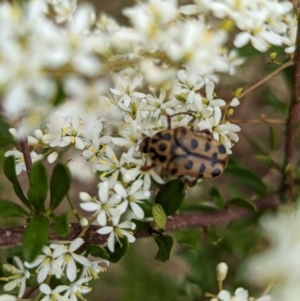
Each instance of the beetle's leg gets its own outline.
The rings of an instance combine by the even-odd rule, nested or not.
[[[189,187],[192,187],[196,185],[199,179],[199,177],[192,177],[186,176],[182,176],[182,179],[186,182]]]
[[[140,167],[140,170],[145,171],[147,171],[156,166],[153,162],[151,165],[144,165]]]
[[[188,115],[193,117],[193,122],[195,119],[195,118],[194,114],[187,112],[179,112],[181,113],[176,113],[171,115],[167,115],[168,129],[171,129],[171,118],[178,115]]]

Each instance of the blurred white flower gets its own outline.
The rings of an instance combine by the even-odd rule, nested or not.
[[[300,234],[298,230],[300,226],[300,212],[298,211],[292,215],[285,213],[279,213],[275,216],[270,216],[266,217],[261,220],[261,226],[264,233],[270,242],[270,247],[264,252],[253,257],[249,262],[246,275],[249,281],[261,286],[266,286],[275,281],[275,284],[271,290],[272,301],[279,301],[284,300],[295,301],[299,299],[300,266],[300,259],[299,255],[300,249]]]

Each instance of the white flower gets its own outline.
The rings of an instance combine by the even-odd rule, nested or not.
[[[12,156],[16,157],[15,158],[16,168],[16,174],[19,175],[22,171],[26,171],[26,168],[25,161],[23,153],[17,150],[10,150],[12,151],[8,151],[5,153],[5,157]],[[33,152],[30,152],[31,159],[33,163],[38,161],[42,159],[44,155],[40,154],[35,153],[37,152],[31,151]]]
[[[134,223],[127,221],[120,223],[118,218],[112,220],[112,226],[108,226],[102,227],[103,228],[97,230],[98,233],[104,235],[109,234],[108,241],[108,247],[111,252],[114,252],[115,238],[121,245],[119,238],[127,237],[128,241],[132,244],[135,240],[135,238],[133,235],[131,231],[128,231],[124,229],[129,229],[134,230],[136,226]]]
[[[91,266],[91,262],[85,257],[76,253],[76,251],[84,242],[85,241],[81,238],[76,238],[75,240],[71,242],[68,246],[64,245],[50,244],[50,248],[54,250],[53,251],[52,257],[56,258],[57,262],[63,271],[66,267],[66,275],[69,280],[69,281],[73,282],[76,278],[77,274],[77,270],[76,263],[77,262],[84,266],[90,267]]]
[[[300,289],[298,285],[300,281],[300,259],[299,255],[300,249],[300,234],[298,230],[300,226],[300,212],[298,211],[291,215],[288,213],[279,213],[276,215],[266,217],[261,220],[261,226],[264,234],[266,235],[270,242],[270,247],[264,252],[255,256],[249,261],[246,273],[248,279],[252,282],[261,285],[267,285],[276,279],[276,284],[272,290],[272,300],[277,301],[284,300],[297,301],[299,298]]]
[[[25,291],[26,287],[26,282],[30,277],[30,272],[26,269],[25,269],[23,264],[19,257],[14,257],[14,261],[16,265],[16,266],[9,264],[4,264],[4,268],[10,273],[13,275],[11,276],[10,276],[2,278],[0,280],[9,281],[8,283],[3,286],[5,287],[3,287],[5,291],[11,291],[15,289],[17,287],[19,287],[18,297],[21,298],[23,295]]]
[[[130,105],[132,97],[140,99],[145,97],[146,95],[143,93],[139,92],[135,92],[136,88],[141,85],[141,79],[140,77],[136,77],[133,79],[128,79],[121,77],[120,76],[117,80],[116,86],[114,89],[112,88],[109,90],[114,94],[120,97],[119,98],[118,103],[123,103],[126,108]]]
[[[190,72],[188,73],[183,70],[178,71],[178,77],[181,83],[179,83],[180,86],[176,92],[176,94],[182,95],[186,98],[187,102],[185,103],[192,103],[194,102],[194,98],[196,94],[199,95],[199,90],[203,87],[204,83],[203,79],[197,74],[195,73]]]
[[[65,296],[66,297],[70,298],[70,301],[76,301],[82,299],[84,299],[83,298],[82,294],[86,294],[90,292],[92,289],[91,287],[83,285],[84,283],[88,283],[92,278],[93,277],[89,277],[85,278],[82,278],[71,284],[66,293]]]
[[[136,217],[140,219],[144,218],[144,212],[140,206],[137,204],[142,203],[142,200],[144,200],[150,197],[150,192],[148,191],[142,190],[141,187],[143,184],[143,180],[136,180],[131,186],[129,190],[125,190],[125,189],[120,183],[116,183],[114,187],[114,190],[123,198],[122,207],[126,210],[128,205],[129,205],[131,209],[136,216]]]
[[[109,195],[109,182],[103,182],[99,184],[99,188],[98,192],[99,200],[92,198],[89,194],[82,192],[80,194],[80,198],[84,203],[80,203],[80,207],[86,211],[92,212],[95,211],[94,215],[97,215],[97,221],[99,225],[103,226],[107,225],[107,219],[110,219],[115,216],[121,214],[119,206],[118,206],[122,199],[118,194]]]
[[[42,301],[50,301],[54,300],[61,301],[70,301],[61,295],[59,294],[69,289],[70,288],[66,285],[60,285],[56,287],[56,288],[52,290],[49,286],[49,285],[44,283],[40,285],[39,289],[44,295],[44,297],[39,300]]]
[[[105,272],[107,268],[109,265],[109,261],[105,260],[101,260],[97,261],[91,262],[92,266],[90,267],[83,267],[82,273],[80,278],[84,278],[91,277],[94,279],[95,279],[99,278],[98,274],[102,272]]]
[[[53,255],[51,249],[47,246],[43,246],[42,250],[45,255],[40,255],[32,262],[31,263],[25,262],[26,267],[31,269],[38,266],[37,270],[38,274],[37,280],[40,284],[41,283],[45,280],[48,275],[54,275],[57,279],[61,278],[62,272],[60,265],[59,265],[53,257]]]

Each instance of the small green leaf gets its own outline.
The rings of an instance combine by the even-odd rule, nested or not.
[[[155,257],[155,259],[160,261],[163,262],[164,262],[170,259],[174,241],[173,237],[169,235],[165,235],[163,236],[158,236],[154,237],[155,241],[159,248],[159,249]]]
[[[31,206],[23,192],[17,177],[15,167],[15,161],[13,156],[8,156],[10,157],[5,158],[4,163],[4,171],[5,175],[9,181],[13,184],[13,188],[16,194],[23,203],[24,205],[30,209],[32,209],[32,206]]]
[[[150,226],[149,222],[145,222],[135,219],[131,219],[131,223],[132,222],[136,225],[135,232],[138,231],[149,230]]]
[[[5,200],[0,200],[0,218],[13,217],[28,217],[28,214],[23,208],[16,204],[11,201]]]
[[[47,197],[48,189],[48,185],[47,172],[46,168],[42,162],[43,161],[39,161],[35,163],[32,166],[29,179],[30,185],[28,192],[28,197],[29,201],[37,211],[44,212],[45,210],[45,202]]]
[[[69,213],[67,210],[66,212],[62,214],[55,218],[55,224],[53,228],[54,231],[59,235],[63,237],[68,235],[70,230],[69,215],[68,217]]]
[[[233,221],[228,225],[227,229],[231,231],[242,231],[244,230],[256,222],[257,222],[261,214],[256,214],[249,216],[238,219]]]
[[[213,198],[213,202],[217,208],[224,208],[226,204],[225,200],[223,199],[218,190],[216,187],[212,187],[211,189],[210,187],[209,193],[212,198]]]
[[[248,210],[253,212],[257,212],[257,208],[256,208],[255,204],[249,201],[239,197],[238,197],[230,200],[229,205],[233,205],[244,208]]]
[[[109,261],[115,263],[119,261],[128,251],[130,246],[126,237],[122,238],[119,238],[121,244],[118,243],[120,242],[116,242],[114,252],[112,252],[107,248],[105,248],[106,253],[109,255]]]
[[[185,190],[186,186],[184,182],[178,179],[174,179],[176,180],[172,180],[165,184],[162,188],[158,193],[155,200],[155,203],[159,204],[163,207],[164,211],[167,216],[174,214],[180,207],[184,199],[185,195]]]
[[[50,183],[50,210],[52,211],[59,206],[59,205],[63,199],[69,191],[71,186],[71,176],[70,172],[68,168],[65,164],[59,163],[58,163],[54,169],[53,172]]]
[[[274,130],[272,126],[269,126],[269,145],[270,151],[274,150],[276,142],[275,144],[275,135]]]
[[[167,219],[167,217],[162,206],[159,204],[154,204],[153,206],[152,213],[155,224],[161,229],[164,230],[166,225]]]
[[[109,260],[109,256],[110,257],[105,248],[99,245],[95,244],[88,244],[86,248],[87,255],[91,255],[91,256],[100,258]]]
[[[200,241],[201,231],[198,229],[194,230],[190,229],[188,230],[182,230],[176,231],[176,241],[177,239],[178,243],[183,244],[193,249],[198,249]]]
[[[267,193],[267,189],[266,185],[262,182],[261,177],[260,177],[248,169],[239,164],[233,163],[232,164],[232,160],[230,165],[229,163],[225,171],[226,172],[232,174],[237,180],[244,183],[250,187],[258,194],[262,196],[266,194]]]
[[[49,232],[49,221],[46,217],[42,216],[34,216],[30,221],[24,234],[23,239],[23,253],[25,258],[28,262],[32,262],[41,252],[43,246],[47,244],[48,240]]]

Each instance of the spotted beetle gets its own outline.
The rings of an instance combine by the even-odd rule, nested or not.
[[[161,166],[163,174],[165,171],[172,176],[181,177],[191,187],[195,185],[199,179],[203,179],[214,178],[222,174],[227,164],[228,157],[225,146],[221,143],[213,139],[211,135],[200,132],[181,126],[171,130],[171,117],[182,114],[193,115],[185,112],[166,116],[168,119],[168,129],[163,130],[158,132],[151,137],[145,137],[140,145],[140,149],[143,153],[147,153],[152,160],[152,165],[142,167],[143,170],[147,170],[155,166]]]

